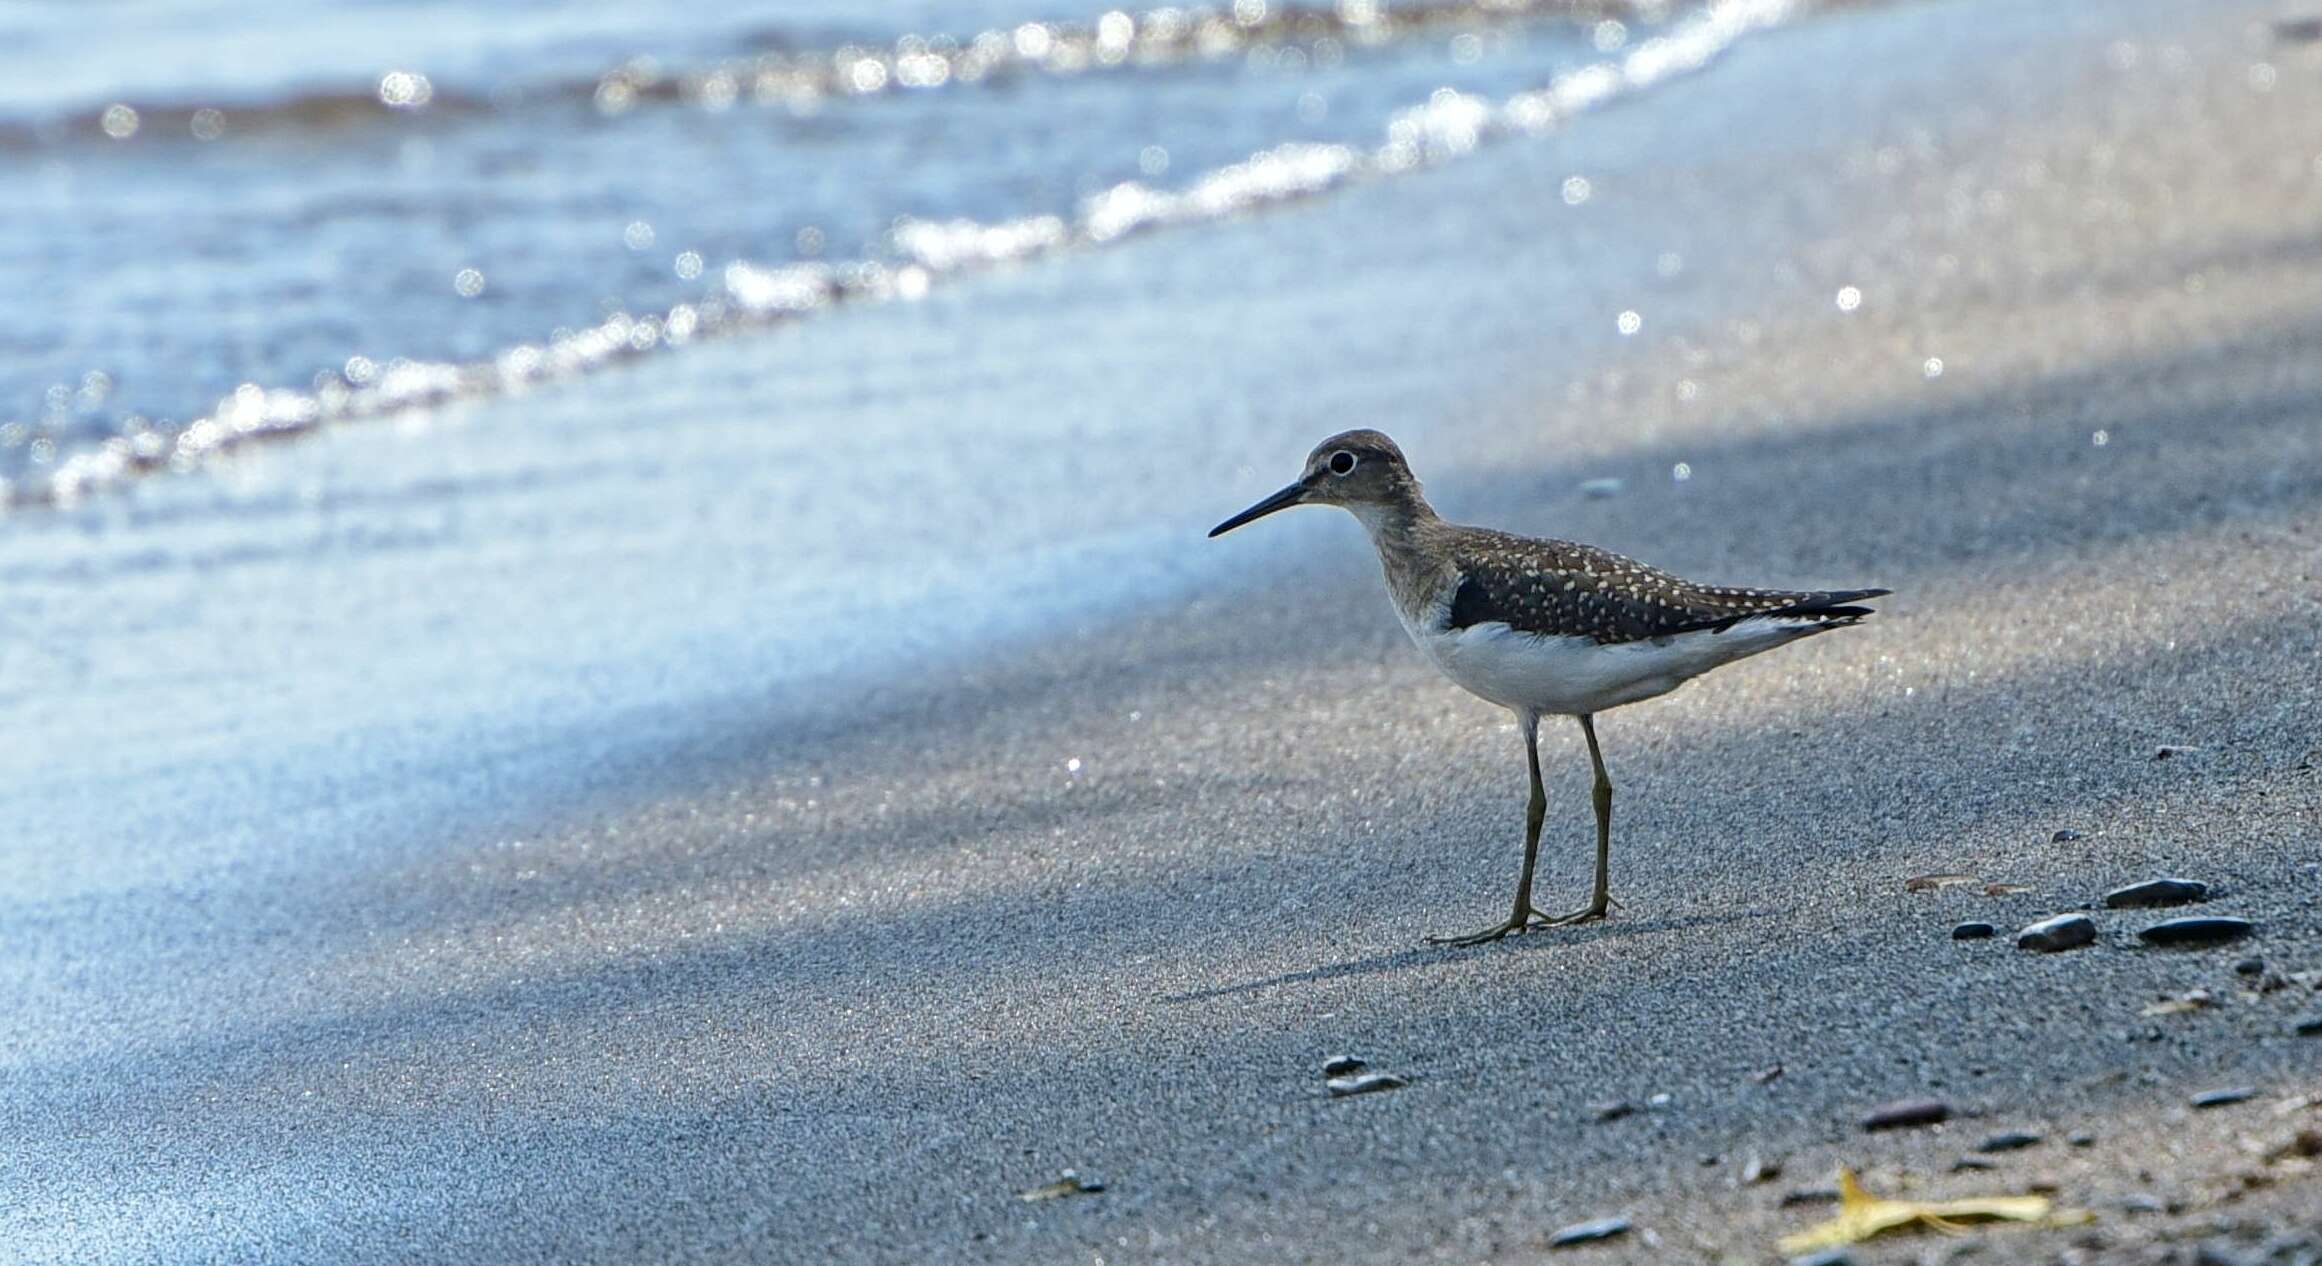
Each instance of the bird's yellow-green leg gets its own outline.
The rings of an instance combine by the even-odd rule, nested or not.
[[[1589,905],[1573,913],[1548,919],[1551,925],[1569,925],[1605,919],[1613,903],[1609,896],[1609,841],[1613,787],[1602,758],[1592,716],[1584,714],[1577,718],[1586,738],[1594,772],[1592,795],[1597,825],[1596,867],[1592,897]]]
[[[1531,899],[1539,842],[1546,809],[1545,792],[1541,776],[1537,746],[1538,717],[1531,714],[1518,714],[1525,741],[1530,781],[1530,794],[1527,808],[1525,848],[1511,915],[1505,922],[1468,935],[1427,937],[1430,944],[1462,946],[1486,943],[1525,929],[1536,912]]]

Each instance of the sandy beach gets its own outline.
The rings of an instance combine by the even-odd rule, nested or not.
[[[4,1262],[1781,1262],[1843,1164],[1881,1192],[1933,1199],[2042,1190],[2093,1222],[1879,1239],[1859,1262],[2284,1261],[2322,1240],[2322,1183],[2295,1136],[2322,1128],[2322,907],[2322,46],[2280,37],[2280,3],[2032,5],[1977,1],[1842,9],[1753,37],[1706,71],[1552,136],[1204,231],[1049,259],[931,294],[412,421],[355,426],[74,510],[12,518],[0,561],[25,639],[10,651],[9,826],[0,843]],[[1893,587],[1875,620],[1735,667],[1599,722],[1618,791],[1612,921],[1452,951],[1419,943],[1500,914],[1521,842],[1522,752],[1510,718],[1437,679],[1397,628],[1358,528],[1313,509],[1206,542],[1205,528],[1291,477],[1311,441],[1356,423],[1394,433],[1447,517],[1590,542],[1719,583]],[[2199,880],[2257,935],[2218,949],[2156,951],[2135,934],[2173,911],[2092,909],[2109,889],[2162,875]],[[1576,902],[1587,879],[1587,758],[1575,727],[1547,728],[1549,904]],[[998,615],[945,610],[980,562],[1060,535],[1081,552],[1024,571]],[[2016,949],[2015,928],[2088,909],[2098,943],[2050,955]],[[1401,1090],[1333,1100],[1320,1069],[1342,1054],[1408,1080]],[[610,418],[671,418],[649,461],[618,454]],[[1876,1105],[1942,1100],[1943,1124],[1866,1132]],[[1550,1248],[1559,1228],[1617,1216],[1629,1229],[1596,1245]],[[807,435],[766,420],[811,406],[851,422]],[[1070,1170],[1102,1193],[1021,1201]],[[1043,352],[1076,341],[1109,353],[1056,368]],[[989,453],[1034,438],[1000,488]]]

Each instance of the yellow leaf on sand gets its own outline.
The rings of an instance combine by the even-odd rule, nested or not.
[[[1892,1200],[1873,1196],[1861,1187],[1852,1171],[1842,1168],[1839,1173],[1841,1204],[1839,1216],[1779,1242],[1783,1253],[1793,1253],[1857,1243],[1889,1231],[1921,1224],[1946,1233],[1959,1230],[1963,1224],[1990,1220],[2032,1223],[2050,1227],[2076,1225],[2093,1219],[2086,1211],[2056,1211],[2051,1200],[2038,1196],[1993,1197],[1931,1202]]]

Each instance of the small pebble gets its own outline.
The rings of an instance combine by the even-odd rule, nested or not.
[[[1783,1162],[1779,1159],[1765,1159],[1753,1153],[1744,1164],[1740,1172],[1740,1180],[1743,1185],[1758,1185],[1780,1177],[1783,1171]]]
[[[1665,1092],[1652,1095],[1647,1102],[1648,1107],[1657,1110],[1670,1106],[1673,1101],[1672,1095]]]
[[[1783,1076],[1785,1070],[1782,1064],[1776,1063],[1752,1074],[1752,1081],[1760,1085],[1769,1084]]]
[[[1343,1077],[1359,1072],[1367,1067],[1367,1061],[1350,1055],[1343,1055],[1331,1059],[1323,1065],[1323,1071],[1326,1077]]]
[[[2256,925],[2250,921],[2231,917],[2204,916],[2173,919],[2145,928],[2139,932],[2140,938],[2149,944],[2163,946],[2205,946],[2227,943],[2248,936],[2256,930]]]
[[[2261,975],[2266,968],[2263,959],[2253,957],[2241,960],[2234,965],[2234,970],[2237,974],[2245,976],[2254,976]]]
[[[1342,1077],[1335,1077],[1326,1081],[1325,1086],[1331,1097],[1347,1097],[1402,1088],[1410,1084],[1403,1078],[1392,1074],[1380,1073],[1363,1073]]]
[[[1997,928],[1989,922],[1971,921],[1958,924],[1951,930],[1951,939],[1958,940],[1986,939],[1996,936]]]
[[[2053,952],[2089,945],[2096,939],[2096,925],[2084,914],[2063,914],[2026,926],[2016,934],[2016,944],[2019,949]]]
[[[1605,1122],[1619,1119],[1631,1115],[1637,1110],[1634,1104],[1627,1101],[1614,1101],[1596,1105],[1592,1110],[1596,1121]]]
[[[2117,1203],[2124,1212],[2135,1214],[2162,1213],[2165,1209],[2164,1203],[2148,1194],[2131,1194],[2120,1198]]]
[[[1996,1168],[1996,1163],[1988,1158],[1979,1156],[1963,1156],[1955,1160],[1951,1168],[1953,1172],[1989,1170]]]
[[[1988,1136],[1978,1143],[1975,1150],[1986,1153],[2012,1151],[2035,1146],[2043,1140],[2040,1134],[2024,1131],[2006,1131]]]
[[[2097,1136],[2089,1132],[2078,1132],[2068,1137],[2067,1141],[2070,1146],[2077,1148],[2085,1148],[2093,1146],[2097,1141]]]
[[[2175,878],[2163,877],[2125,886],[2105,894],[2104,905],[2109,908],[2136,908],[2165,907],[2205,901],[2209,894],[2209,886],[2204,882]]]
[[[2300,1019],[2294,1026],[2295,1033],[2300,1036],[2322,1036],[2322,1014],[2317,1014]]]
[[[2202,749],[2196,746],[2182,745],[2161,745],[2156,750],[2152,759],[2156,761],[2166,761],[2178,756],[2197,753]]]
[[[2192,1107],[2205,1109],[2238,1104],[2256,1097],[2259,1092],[2252,1087],[2236,1087],[2205,1092],[2194,1096],[2190,1101]]]
[[[2076,841],[2084,838],[2081,832],[2069,829],[2060,829],[2052,833],[2051,843],[2064,843]]]
[[[1951,1111],[1948,1103],[1933,1099],[1912,1099],[1896,1101],[1880,1105],[1865,1115],[1861,1122],[1862,1128],[1871,1131],[1931,1125],[1947,1120]]]
[[[1616,1216],[1597,1219],[1567,1226],[1555,1232],[1549,1239],[1550,1248],[1560,1248],[1602,1241],[1623,1235],[1631,1229],[1630,1221],[1625,1217]]]
[[[1781,1207],[1792,1207],[1812,1204],[1835,1203],[1840,1199],[1840,1192],[1834,1187],[1794,1189],[1784,1193],[1780,1201]]]
[[[1817,1251],[1790,1259],[1787,1266],[1858,1266],[1859,1260],[1847,1248],[1836,1247]]]

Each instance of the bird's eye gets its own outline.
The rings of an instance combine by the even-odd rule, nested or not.
[[[1344,476],[1353,473],[1358,463],[1358,458],[1352,452],[1341,450],[1332,454],[1328,461],[1328,466],[1333,475]]]

